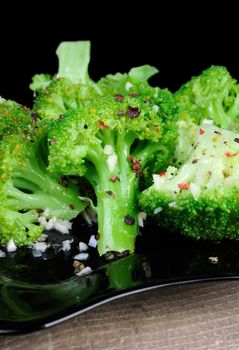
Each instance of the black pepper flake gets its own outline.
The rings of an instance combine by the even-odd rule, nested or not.
[[[98,232],[95,236],[96,240],[99,240],[100,238],[100,234]]]
[[[192,162],[192,164],[194,164],[198,162],[198,159],[194,159]]]
[[[86,123],[84,126],[84,129],[88,129],[88,125]]]
[[[33,112],[31,112],[32,122],[33,125],[36,126],[38,122],[39,116],[37,113]]]
[[[123,115],[123,111],[122,110],[118,110],[116,114],[119,116],[122,116]]]
[[[116,101],[121,102],[123,102],[124,98],[122,95],[118,94],[117,93],[114,97]]]
[[[215,130],[214,133],[219,135],[223,135],[221,133]]]
[[[64,187],[68,187],[68,180],[66,176],[62,176],[60,179],[60,181],[59,181],[62,186]]]
[[[237,143],[239,143],[239,138],[235,138],[234,141]]]
[[[116,255],[119,259],[121,257],[125,257],[129,255],[129,251],[127,250],[126,250],[122,252],[116,252]]]
[[[132,216],[128,215],[127,214],[124,218],[124,222],[128,225],[134,225],[135,224],[135,220]]]
[[[105,193],[114,199],[115,198],[115,194],[110,190],[106,191],[105,192]]]
[[[39,117],[39,115],[35,112],[31,112],[31,115],[34,120],[37,120]]]
[[[138,117],[140,114],[140,109],[137,107],[133,107],[129,106],[126,112],[126,114],[130,119],[134,119]]]
[[[73,210],[74,208],[75,210],[75,205],[74,204],[70,204],[69,207],[69,208]]]
[[[140,95],[137,93],[130,93],[129,96],[132,97],[136,97]]]

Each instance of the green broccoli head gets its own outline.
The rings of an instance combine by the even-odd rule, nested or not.
[[[32,114],[28,108],[13,101],[9,100],[2,100],[0,103],[0,139],[5,135],[22,132],[26,135],[33,132],[37,122],[35,114]]]
[[[70,175],[85,176],[93,186],[96,194],[100,238],[98,247],[101,255],[109,251],[116,251],[121,252],[126,250],[133,251],[135,238],[138,231],[136,197],[138,190],[138,183],[144,168],[150,160],[159,155],[163,158],[168,157],[168,152],[175,147],[177,131],[175,121],[177,117],[173,98],[168,98],[168,92],[163,91],[159,96],[157,105],[147,102],[144,97],[135,95],[127,96],[119,95],[103,97],[85,102],[81,107],[68,113],[51,124],[49,132],[49,171]]]
[[[143,192],[139,199],[140,205],[151,217],[156,219],[160,225],[169,229],[179,231],[188,236],[198,239],[210,239],[219,240],[223,238],[237,238],[239,234],[238,228],[239,224],[239,213],[238,209],[239,191],[238,183],[239,169],[239,139],[236,133],[218,128],[207,124],[203,124],[197,129],[196,142],[187,160],[178,168],[170,166],[165,173],[158,175],[154,175],[154,185]]]
[[[0,213],[1,226],[0,229],[0,244],[5,245],[12,239],[17,246],[29,246],[41,236],[44,227],[38,223],[38,215],[37,211],[32,211],[20,212],[14,209],[11,209],[1,206]],[[0,202],[5,201],[4,195],[0,192],[1,197]]]
[[[123,147],[128,156],[131,154],[141,160],[141,170],[155,155],[157,149],[159,153],[158,157],[161,162],[168,160],[168,153],[173,153],[177,139],[177,128],[173,121],[177,120],[177,113],[172,96],[169,92],[162,91],[162,96],[158,100],[158,105],[148,104],[142,96],[128,96],[116,95],[113,97],[103,97],[85,102],[79,109],[72,111],[60,118],[51,125],[49,131],[50,157],[49,155],[50,170],[63,172],[68,175],[78,175],[83,176],[88,168],[88,162],[94,163],[98,158],[101,166],[101,158],[106,159],[108,155],[119,152],[116,147]]]
[[[157,103],[158,99],[162,94],[160,89],[151,87],[147,82],[150,77],[158,72],[157,68],[146,65],[134,68],[127,74],[118,73],[114,75],[108,75],[95,84],[89,77],[88,68],[90,57],[90,42],[65,42],[60,44],[57,50],[57,54],[59,59],[59,67],[58,72],[54,77],[47,74],[39,74],[34,76],[32,84],[30,86],[35,94],[35,100],[33,110],[42,118],[47,121],[54,120],[68,111],[79,107],[83,101],[99,96],[112,96],[117,94],[126,95],[130,94],[133,95],[138,94],[143,95],[148,103]]]
[[[217,66],[213,66],[202,72],[202,74],[196,77],[193,77],[190,81],[185,84],[176,92],[175,97],[180,109],[180,120],[193,121],[197,124],[199,124],[205,119],[214,120],[215,125],[230,130],[239,130],[239,86],[236,80],[233,79],[225,67]]]
[[[7,243],[11,237],[17,245],[22,245],[31,244],[33,240],[40,236],[47,223],[51,219],[70,220],[77,216],[84,208],[84,206],[79,198],[77,189],[63,186],[60,174],[50,174],[47,170],[47,149],[45,140],[44,129],[36,129],[35,133],[31,133],[31,138],[23,132],[18,134],[5,134],[0,143],[0,178],[1,182],[0,195],[1,211],[0,216],[6,218],[1,220],[0,225],[0,242]],[[39,224],[41,216],[45,216],[45,222],[43,226]]]
[[[97,85],[101,92],[106,95],[111,95],[120,94],[125,95],[132,94],[130,95],[138,94],[143,95],[149,103],[156,102],[158,94],[161,94],[161,90],[158,88],[151,87],[148,82],[148,79],[159,72],[154,66],[145,65],[133,68],[127,73],[117,73],[114,75],[110,74],[102,78],[98,81]]]
[[[34,92],[35,96],[35,100],[33,108],[34,112],[47,122],[57,119],[62,114],[69,110],[77,108],[85,99],[99,94],[99,90],[89,77],[88,72],[88,68],[90,57],[90,42],[86,41],[82,41],[78,42],[64,42],[60,44],[57,50],[57,53],[59,61],[59,67],[58,72],[54,77],[47,74],[39,74],[34,76],[30,87]]]

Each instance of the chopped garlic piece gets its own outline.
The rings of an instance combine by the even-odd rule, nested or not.
[[[9,252],[13,252],[17,250],[17,246],[15,244],[13,239],[11,238],[8,243],[7,246],[7,251]]]

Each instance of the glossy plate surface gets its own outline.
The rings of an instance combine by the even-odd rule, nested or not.
[[[94,229],[74,224],[72,236],[74,240],[71,251],[65,253],[61,249],[62,245],[61,241],[70,238],[53,232],[49,233],[50,248],[40,256],[35,258],[31,249],[20,249],[0,259],[0,333],[13,333],[30,331],[54,325],[90,309],[104,302],[123,296],[155,288],[177,284],[216,279],[239,279],[239,241],[205,242],[198,242],[183,238],[179,235],[159,231],[157,226],[149,226],[145,228],[143,234],[138,238],[136,254],[108,261],[98,258],[96,250],[91,249],[88,264],[94,269],[90,275],[79,277],[74,275],[73,258],[78,252],[77,248],[79,240],[87,242]]]

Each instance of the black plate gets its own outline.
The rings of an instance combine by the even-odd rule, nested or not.
[[[208,242],[198,242],[187,239],[179,235],[166,232],[161,232],[157,226],[149,225],[138,239],[136,253],[131,256],[116,259],[111,262],[99,258],[95,250],[91,250],[89,264],[95,271],[86,277],[78,277],[74,275],[73,257],[76,253],[79,240],[88,241],[89,236],[94,232],[95,228],[88,228],[78,223],[73,226],[74,243],[70,252],[65,253],[59,249],[62,240],[69,238],[53,232],[49,233],[51,248],[40,257],[34,258],[31,249],[18,249],[15,253],[11,253],[5,258],[0,258],[0,333],[11,333],[24,332],[52,326],[110,300],[131,294],[151,289],[170,285],[217,279],[239,279],[239,241]]]

